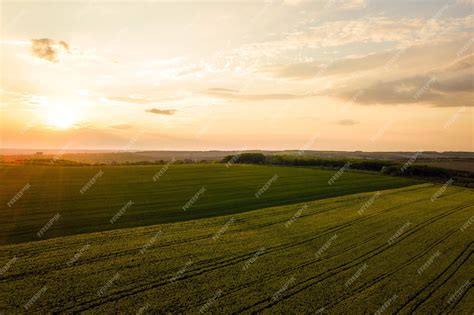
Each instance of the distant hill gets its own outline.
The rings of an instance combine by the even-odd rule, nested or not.
[[[0,149],[0,153],[6,161],[21,159],[36,158],[59,158],[78,162],[93,163],[131,162],[163,160],[168,161],[172,159],[183,160],[187,159],[195,161],[211,161],[220,160],[226,156],[242,153],[262,153],[266,155],[294,155],[311,157],[338,158],[374,159],[389,160],[406,160],[411,158],[416,154],[417,160],[434,159],[474,159],[474,152],[444,152],[426,151],[421,154],[417,154],[417,152],[374,152],[352,151],[319,151],[309,150],[305,151],[295,150],[271,151],[273,150],[219,151],[131,151],[81,150],[69,150],[65,151],[60,149],[56,150],[28,149]],[[41,155],[37,154],[39,151]]]

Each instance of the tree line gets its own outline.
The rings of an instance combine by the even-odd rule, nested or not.
[[[227,156],[220,162],[225,163],[248,164],[294,166],[315,167],[335,169],[349,165],[349,169],[378,172],[388,175],[397,176],[403,176],[421,178],[429,178],[443,180],[453,179],[459,185],[470,187],[474,187],[474,173],[466,171],[446,169],[444,168],[413,164],[407,165],[406,162],[383,160],[338,158],[330,158],[308,157],[288,155],[265,155],[261,153],[244,153],[240,154]]]

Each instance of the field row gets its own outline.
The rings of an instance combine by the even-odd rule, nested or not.
[[[403,187],[414,184],[412,180],[362,173],[346,172],[329,186],[328,181],[335,175],[336,171],[298,168],[257,166],[215,164],[207,165],[133,166],[107,167],[4,166],[0,167],[0,180],[2,187],[0,194],[0,245],[70,235],[188,220],[235,213],[267,207],[289,204],[374,190]],[[50,221],[49,228],[43,233],[38,234]]]
[[[0,305],[8,311],[19,311],[27,308],[32,311],[82,311],[94,313],[115,312],[134,313],[138,311],[183,313],[234,312],[252,313],[257,312],[279,313],[326,312],[335,314],[354,313],[438,313],[471,314],[474,310],[472,284],[474,269],[472,223],[474,212],[474,196],[469,189],[450,187],[442,191],[440,185],[423,184],[404,188],[351,195],[305,203],[264,209],[239,214],[192,221],[81,235],[0,247],[0,266],[9,266],[0,279]]]

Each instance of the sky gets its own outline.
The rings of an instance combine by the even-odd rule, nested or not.
[[[274,150],[415,151],[474,151],[473,103],[474,97],[474,0],[430,1],[410,0],[390,1],[374,0],[174,1],[0,1],[0,148],[143,150],[235,150],[258,149]]]

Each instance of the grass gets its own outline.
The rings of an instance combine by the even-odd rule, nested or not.
[[[209,165],[173,165],[154,182],[153,177],[163,166],[74,167],[10,165],[0,167],[0,180],[2,187],[0,194],[0,244],[8,244],[76,234],[189,220],[242,212],[266,207],[289,204],[362,192],[407,186],[417,183],[413,180],[366,173],[346,172],[331,185],[327,184],[336,171],[300,168],[268,166],[234,165],[228,168],[223,163]],[[280,177],[258,198],[254,195],[276,174]],[[205,190],[186,211],[182,209],[204,186]],[[51,226],[39,238],[36,234],[53,219]],[[81,190],[93,177],[95,181],[82,195]],[[20,190],[24,194],[15,202],[7,205]],[[96,175],[103,171],[102,177]],[[117,220],[110,221],[115,215]],[[131,206],[126,205],[131,201]]]
[[[26,304],[29,312],[137,313],[140,309],[152,313],[255,313],[312,313],[320,311],[337,314],[378,312],[409,314],[413,313],[426,314],[440,313],[471,314],[474,309],[471,286],[474,271],[472,231],[474,226],[466,226],[474,213],[474,195],[470,189],[450,186],[440,194],[441,185],[424,184],[384,191],[360,215],[358,211],[374,196],[373,192],[344,196],[298,204],[261,209],[244,213],[190,221],[72,236],[0,247],[0,266],[6,266],[12,258],[17,258],[0,277],[0,308],[7,313],[24,312]],[[434,194],[438,199],[430,201]]]

